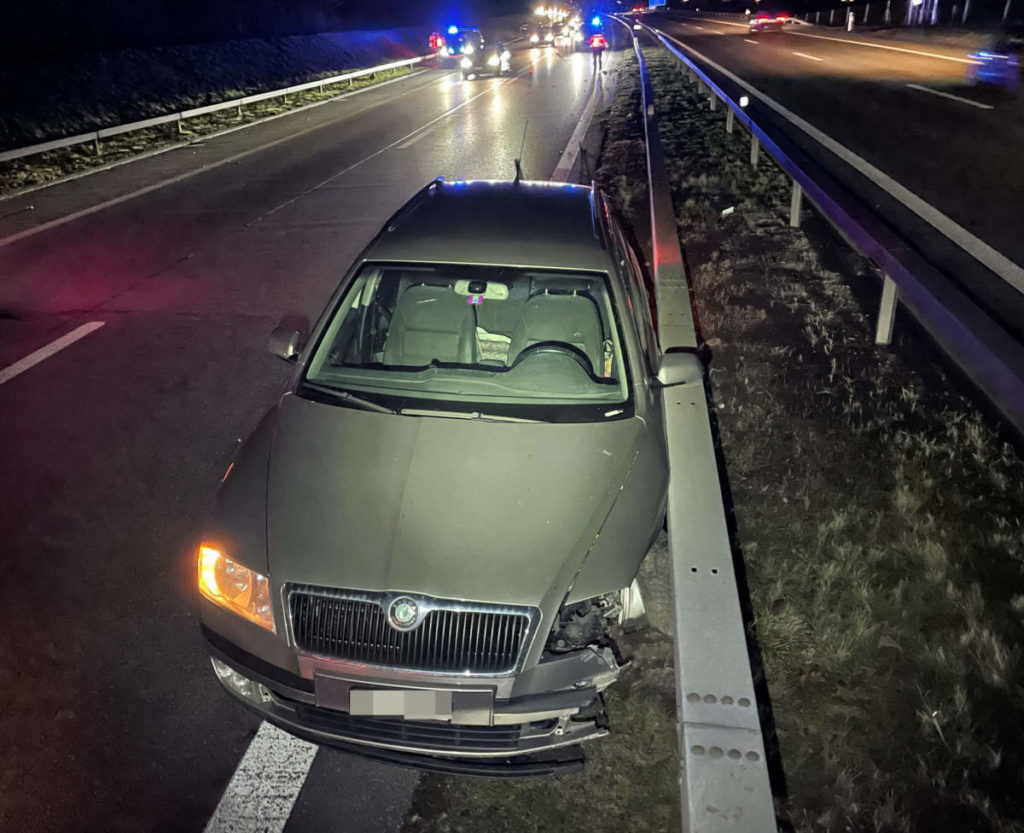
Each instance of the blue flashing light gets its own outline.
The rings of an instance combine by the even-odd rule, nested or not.
[[[450,25],[452,26],[449,26],[447,31],[449,35],[454,35],[458,33],[458,27],[454,25]]]
[[[600,16],[595,15],[591,20],[591,24],[596,27],[601,25],[601,20]]]

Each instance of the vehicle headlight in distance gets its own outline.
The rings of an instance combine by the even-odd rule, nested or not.
[[[466,44],[464,48],[464,53],[468,55],[473,54],[474,50],[474,47],[470,44]]]
[[[532,34],[530,37],[530,41],[531,43],[535,43],[539,42],[539,36],[536,34]]]
[[[460,64],[463,69],[470,69],[473,65],[473,61],[467,57],[462,57]]]
[[[201,544],[198,555],[198,583],[201,594],[212,602],[223,607],[265,629],[275,633],[273,614],[267,577],[234,561],[212,546]]]
[[[499,55],[493,55],[488,58],[487,62],[489,66],[498,66],[500,62]]]
[[[552,41],[553,39],[553,34],[548,32],[545,36],[545,40],[548,41]]]

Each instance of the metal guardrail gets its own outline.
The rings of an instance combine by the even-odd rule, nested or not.
[[[5,162],[45,152],[92,142],[99,155],[101,140],[125,133],[174,122],[180,123],[187,119],[228,109],[234,109],[262,101],[305,91],[359,78],[376,73],[418,64],[436,55],[432,54],[406,59],[261,93],[125,124],[104,128],[98,130],[11,150],[0,152],[0,162]]]
[[[726,132],[733,133],[735,120],[745,127],[751,134],[751,164],[756,166],[762,147],[792,180],[790,225],[798,228],[803,197],[807,197],[825,219],[853,246],[874,263],[884,277],[874,343],[885,346],[890,342],[897,305],[901,302],[922,327],[990,401],[1013,428],[1024,435],[1024,346],[991,317],[969,294],[920,255],[851,193],[838,186],[824,188],[747,115],[745,104],[733,99],[702,67],[661,32],[645,24],[645,29],[682,63],[682,67],[708,95],[713,108],[718,100],[726,104]],[[752,96],[758,94],[748,86]]]
[[[650,80],[638,42],[634,39],[642,83],[652,230],[652,258],[662,352],[683,352],[690,363],[687,381],[664,388],[664,420],[670,467],[667,515],[674,601],[677,708],[681,753],[681,801],[683,830],[689,833],[767,833],[776,829],[774,808],[713,439],[703,367],[695,352],[697,341],[671,195],[660,142]]]

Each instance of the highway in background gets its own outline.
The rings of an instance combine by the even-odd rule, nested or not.
[[[872,36],[792,23],[783,30],[751,33],[742,21],[677,14],[643,16],[644,21],[742,79],[882,171],[1019,266],[1024,264],[1024,237],[1019,213],[1024,202],[1024,100],[966,84],[967,50]],[[941,270],[961,281],[992,315],[1019,339],[1024,338],[1024,295],[977,264],[880,189],[844,165],[799,129],[753,99],[749,111],[754,120],[786,137],[857,194]],[[730,90],[745,93],[712,66],[707,69]]]
[[[0,683],[5,693],[1,715],[0,830],[202,830],[256,730],[258,721],[219,688],[200,640],[196,610],[194,549],[217,485],[239,440],[253,428],[291,370],[264,350],[267,336],[283,315],[313,320],[360,249],[402,203],[434,177],[510,179],[522,145],[526,178],[548,179],[578,122],[593,77],[589,55],[520,48],[515,52],[512,78],[462,82],[453,70],[433,69],[304,111],[0,202],[0,494],[0,609]],[[400,822],[417,779],[415,773],[324,750],[317,755],[289,823],[288,830],[393,830]],[[77,340],[31,366],[18,365],[40,348]]]

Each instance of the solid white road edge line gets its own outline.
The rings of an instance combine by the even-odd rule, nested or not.
[[[589,97],[584,107],[579,120],[550,178],[553,182],[567,182],[572,168],[579,155],[582,143],[591,123],[600,97],[599,92],[600,87],[597,73],[595,73],[592,80]]]
[[[751,44],[755,45],[759,45],[759,42],[755,40],[747,38],[744,38],[744,41]]]
[[[58,179],[0,194],[0,206],[4,203],[32,193],[123,166],[155,156],[177,150],[184,150],[211,140],[258,125],[263,124],[317,107],[347,99],[415,77],[429,71],[426,69],[420,69],[389,80],[376,83],[361,88],[260,118],[253,121],[209,133],[205,133],[187,141],[175,143],[145,151],[129,157],[69,174]],[[399,94],[393,101],[416,91],[412,90]]]
[[[82,325],[7,367],[0,370],[0,384],[7,382],[39,363],[67,347],[80,339],[104,326],[105,321],[94,321]]]
[[[792,54],[803,58],[815,61],[821,62],[825,59],[797,51],[793,51]]]
[[[917,84],[909,83],[905,85],[909,88],[928,93],[979,108],[988,110],[994,109],[993,105],[990,105],[975,101],[959,96]]]
[[[281,137],[241,152],[176,175],[112,199],[101,202],[70,214],[35,225],[23,231],[0,239],[0,248],[48,231],[53,228],[103,210],[154,192],[173,184],[238,161],[286,142],[317,130],[332,126],[335,122],[331,121],[323,124],[316,124]],[[334,98],[313,102],[309,107],[324,105],[330,101],[336,101],[361,92],[408,79],[421,73],[411,73],[396,78],[356,90]],[[232,132],[258,124],[263,124],[268,121],[299,113],[309,108],[303,107],[263,119],[258,119],[254,122],[236,127],[229,128],[222,133]],[[181,145],[173,144],[163,150],[170,151],[179,149]],[[134,162],[143,157],[134,157],[126,162]],[[212,133],[209,138],[214,138]]]
[[[959,58],[925,51],[868,42],[845,38],[840,38],[803,32],[797,32],[789,30],[781,30],[787,34],[833,41],[840,43],[900,52],[949,61],[970,64],[974,62],[969,59]],[[707,22],[713,22],[717,24],[745,28],[749,28],[747,24],[737,23],[721,20],[712,21],[702,18]]]
[[[802,32],[791,31],[786,33],[795,36],[813,38],[866,47],[900,52],[954,62],[966,64],[973,64],[972,59],[960,58],[918,50],[873,43],[850,39],[832,37]]]
[[[204,829],[204,833],[282,833],[317,752],[318,746],[299,739],[264,721],[248,746],[214,812]]]
[[[747,82],[685,43],[670,35],[664,36],[759,99],[764,104],[802,130],[831,152],[869,179],[1017,289],[1024,293],[1024,269],[956,223],[950,218],[874,166]]]

